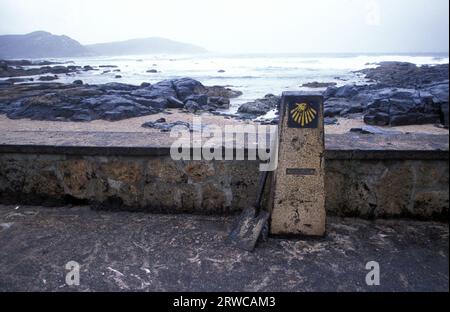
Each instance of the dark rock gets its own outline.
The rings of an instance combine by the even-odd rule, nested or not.
[[[59,79],[57,78],[59,77],[55,75],[53,76],[42,76],[37,79],[40,81],[51,81]]]
[[[110,82],[112,83],[107,83],[102,85],[98,85],[99,89],[106,91],[125,91],[129,92],[132,91],[137,90],[140,88],[139,87],[127,84],[116,82]]]
[[[239,113],[252,115],[255,116],[259,116],[263,115],[267,113],[271,110],[279,107],[281,102],[281,97],[270,94],[267,94],[263,99],[259,99],[255,101],[242,104],[238,110]]]
[[[116,68],[119,66],[115,65],[100,65],[97,67],[104,68]]]
[[[27,66],[36,65],[32,61],[28,60],[0,60],[0,64],[4,64],[8,66]],[[49,64],[41,64],[44,65],[51,65]],[[37,63],[37,65],[41,65],[40,63]]]
[[[350,98],[358,94],[358,90],[356,86],[352,85],[346,85],[338,88],[337,89],[334,95],[335,97],[344,98]]]
[[[443,103],[440,108],[441,108],[440,115],[441,122],[444,126],[449,127],[449,103]]]
[[[372,114],[366,114],[364,117],[364,122],[367,124],[371,125],[384,126],[389,125],[390,121],[390,117],[388,113],[378,112],[376,112]]]
[[[208,96],[207,96],[203,94],[194,94],[196,95],[191,95],[186,97],[184,101],[185,104],[188,101],[193,101],[197,103],[197,104],[201,106],[205,106],[208,105]]]
[[[209,104],[221,108],[229,108],[230,104],[230,99],[222,97],[210,97],[209,100]]]
[[[222,70],[218,70],[218,73],[225,73],[225,70],[221,69]]]
[[[63,74],[68,73],[72,70],[67,67],[63,66],[55,66],[50,68],[49,72],[53,74]]]
[[[182,79],[177,79],[170,81],[169,82],[171,86],[172,86],[176,93],[176,97],[182,101],[186,101],[184,100],[189,96],[193,95],[204,94],[206,90],[206,89],[200,82],[190,78],[180,78]]]
[[[145,72],[149,73],[155,73],[159,72],[155,69],[150,69]]]
[[[334,86],[330,87],[328,87],[323,93],[324,98],[326,99],[332,97],[334,97],[338,88]]]
[[[339,115],[342,116],[348,116],[348,115],[361,113],[364,111],[364,107],[361,105],[355,104],[347,107],[340,111]]]
[[[155,108],[161,110],[161,111],[167,108],[168,108],[168,100],[163,98],[148,99],[146,98],[134,97],[127,95],[122,95],[126,98],[135,102],[143,105],[149,107]]]
[[[367,110],[368,108],[369,113],[383,112],[384,113],[389,114],[390,107],[390,103],[389,99],[378,99],[374,101],[374,102],[367,105]]]
[[[365,122],[372,125],[401,125],[434,123],[438,120],[443,121],[441,109],[442,104],[448,103],[449,94],[448,71],[448,65],[428,66],[417,67],[412,63],[382,63],[378,68],[359,71],[366,74],[366,79],[371,79],[376,83],[365,85],[348,85],[338,88],[334,86],[328,87],[324,94],[325,101],[324,106],[324,117],[331,117],[338,116],[350,117],[354,114],[363,114]]]
[[[29,76],[51,74],[64,74],[69,75],[70,73],[74,73],[83,69],[82,67],[72,65],[68,66],[44,66],[37,69],[36,65],[52,64],[59,64],[55,62],[47,62],[33,63],[30,61],[12,61],[0,60],[0,77],[12,77]],[[83,70],[92,70],[92,67],[87,67]],[[16,66],[11,64],[25,64],[27,65]],[[24,68],[20,66],[28,66],[31,68]]]
[[[408,113],[404,114],[398,114],[390,117],[390,125],[393,126],[400,126],[417,124],[418,117],[421,115],[417,113]]]
[[[435,124],[440,123],[441,119],[439,114],[420,114],[417,118],[417,119],[416,123],[420,125],[423,124]]]
[[[340,113],[345,109],[341,106],[328,106],[324,107],[324,117],[332,117],[340,115]]]
[[[414,64],[398,62],[383,62],[378,64],[379,66],[375,68],[370,68],[359,71],[359,72],[364,74],[367,79],[373,80],[380,84],[387,86],[403,88],[416,88],[432,82],[448,80],[449,64],[436,65],[432,66],[421,66],[419,67]]]
[[[210,111],[215,110],[217,106],[213,103],[229,103],[229,99],[222,98],[210,103],[207,95],[200,92],[207,92],[208,89],[195,80],[187,79],[164,80],[153,85],[147,84],[137,86],[114,82],[100,85],[86,85],[79,81],[75,81],[71,84],[52,83],[40,84],[13,85],[4,83],[0,97],[0,112],[13,119],[28,118],[39,120],[78,121],[84,121],[100,119],[111,120],[117,120],[162,112],[167,108],[184,108],[189,111],[195,112],[199,110]],[[184,104],[179,97],[180,92],[188,99]]]
[[[158,129],[162,132],[169,132],[172,128],[177,126],[180,127],[184,127],[188,129],[190,131],[192,131],[192,127],[189,123],[181,121],[177,121],[172,123],[166,123],[166,120],[163,118],[160,119],[154,122],[147,122],[143,124],[142,123],[142,127],[147,128],[151,128]]]
[[[167,107],[170,108],[182,108],[184,107],[184,103],[176,98],[172,96],[169,96],[167,99],[168,104]]]
[[[192,113],[196,113],[197,111],[201,109],[200,105],[197,103],[191,100],[188,100],[185,104],[184,108],[188,111]]]
[[[120,75],[115,75],[115,78],[118,79],[122,78],[122,76]]]
[[[218,97],[227,98],[229,99],[238,97],[242,95],[242,91],[233,90],[229,88],[221,86],[211,86],[209,87],[205,87],[206,89],[207,90],[203,92],[209,97]]]
[[[440,83],[424,86],[423,90],[429,93],[432,97],[433,102],[438,103],[448,103],[449,101],[449,82],[448,80]]]
[[[83,65],[83,70],[86,71],[90,71],[95,69],[93,67],[89,65],[85,65],[84,67]]]
[[[146,88],[151,86],[151,84],[147,82],[143,82],[143,84],[142,82],[140,86],[143,88]]]
[[[5,80],[7,82],[14,83],[12,84],[17,83],[30,82],[35,80],[32,78],[10,78]]]
[[[156,84],[147,87],[141,88],[139,88],[132,92],[131,95],[136,96],[153,99],[158,98],[166,98],[166,99],[170,97],[178,98],[175,90],[172,85],[172,82],[169,80],[164,80],[166,81],[159,82]]]
[[[338,123],[338,119],[337,118],[329,117],[325,117],[324,120],[324,124],[327,125],[334,125]]]
[[[13,85],[13,82],[11,82],[7,80],[4,80],[0,81],[0,86],[8,86]]]
[[[386,135],[401,134],[401,132],[400,131],[396,131],[388,130],[373,126],[364,126],[361,128],[354,128],[350,129],[350,132],[354,132],[364,134],[369,134]]]
[[[83,85],[83,81],[81,80],[76,80],[72,82],[74,83],[73,84],[79,85]]]
[[[338,84],[334,82],[321,82],[313,81],[315,82],[310,82],[302,84],[302,87],[315,88],[326,88],[330,87],[335,86]]]

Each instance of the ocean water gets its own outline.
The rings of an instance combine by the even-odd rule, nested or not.
[[[390,61],[410,62],[419,65],[430,65],[448,63],[449,59],[448,55],[435,54],[423,55],[297,55],[254,55],[207,55],[195,56],[143,55],[116,57],[95,57],[60,59],[52,59],[60,61],[70,61],[77,65],[85,66],[116,65],[121,72],[113,72],[114,68],[102,68],[98,71],[89,71],[72,76],[60,75],[59,82],[72,82],[77,79],[81,79],[86,83],[93,84],[113,82],[119,82],[139,85],[143,82],[155,83],[162,80],[183,77],[190,77],[200,81],[205,85],[217,85],[226,86],[243,92],[242,96],[232,100],[230,112],[235,112],[240,104],[262,97],[268,93],[279,94],[284,91],[307,90],[302,84],[315,81],[324,82],[336,82],[338,86],[350,83],[364,83],[364,78],[354,71],[370,67],[375,67],[377,62]],[[147,73],[151,69],[156,69],[158,73]],[[114,77],[121,74],[120,80]],[[106,70],[111,72],[102,73]]]

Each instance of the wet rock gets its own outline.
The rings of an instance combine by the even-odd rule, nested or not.
[[[230,88],[221,86],[209,86],[205,88],[207,89],[203,92],[209,97],[218,97],[227,98],[229,99],[238,97],[242,95],[242,91],[234,90]]]
[[[163,81],[156,84],[148,86],[149,87],[139,88],[137,89],[130,94],[133,96],[137,96],[151,99],[160,98],[167,98],[171,97],[178,98],[176,93],[172,86],[171,82],[169,81]]]
[[[188,122],[178,121],[171,123],[167,123],[165,119],[161,118],[154,122],[147,122],[141,125],[143,126],[141,127],[148,128],[158,129],[162,132],[169,132],[172,128],[176,126],[185,127],[191,131],[192,127]]]
[[[199,82],[189,78],[171,80],[165,80],[153,85],[145,83],[141,86],[136,86],[117,82],[98,85],[86,85],[80,80],[70,84],[51,83],[41,84],[12,85],[9,83],[2,87],[2,92],[0,96],[0,113],[5,113],[8,117],[13,119],[28,118],[39,120],[78,121],[86,121],[99,119],[110,120],[117,120],[163,112],[166,108],[182,108],[191,112],[204,111],[213,111],[218,107],[222,107],[229,104],[229,99],[220,97],[210,100],[206,94],[209,90]],[[213,87],[217,90],[225,90],[226,88]]]
[[[137,90],[140,88],[137,86],[132,85],[116,82],[110,82],[112,83],[108,83],[101,85],[96,86],[103,91],[112,92],[117,92],[124,91],[128,92]]]
[[[217,73],[225,73],[226,71],[222,69],[217,71],[219,72]]]
[[[0,60],[0,65],[3,64],[9,66],[30,66],[34,64],[32,61],[28,60]],[[51,65],[49,64],[41,64],[44,65]],[[40,63],[37,64],[40,65]]]
[[[199,104],[194,101],[190,100],[188,100],[185,104],[184,109],[192,113],[196,113],[197,111],[201,109]]]
[[[157,70],[155,69],[150,69],[145,72],[149,73],[157,73]]]
[[[333,117],[325,117],[324,120],[324,124],[327,125],[334,125],[338,123],[338,119]]]
[[[197,103],[198,105],[202,106],[206,106],[208,103],[208,96],[207,96],[203,94],[194,94],[196,95],[191,95],[185,98],[185,103],[189,101],[193,101]]]
[[[259,116],[263,115],[267,113],[271,110],[279,107],[281,102],[281,97],[271,94],[267,94],[263,99],[259,99],[255,101],[242,104],[238,109],[238,113],[251,115],[255,116]]]
[[[89,65],[85,65],[84,67],[83,65],[83,70],[86,71],[90,71],[95,69],[93,67]]]
[[[219,97],[210,97],[209,100],[209,104],[221,108],[229,108],[230,104],[230,100],[229,98]]]
[[[66,67],[64,66],[54,66],[49,68],[49,72],[55,74],[63,74],[68,73],[74,70],[70,70],[76,68],[73,66]]]
[[[184,103],[176,98],[177,97],[169,96],[167,99],[168,104],[167,107],[170,108],[182,108],[184,107]]]
[[[417,67],[413,64],[405,63],[382,63],[379,67],[363,70],[367,79],[373,80],[374,84],[362,85],[348,85],[341,87],[330,86],[323,94],[325,99],[324,108],[324,117],[331,117],[338,116],[351,118],[353,114],[363,114],[365,122],[370,125],[377,125],[381,126],[388,125],[392,126],[422,124],[441,122],[446,122],[441,107],[447,103],[449,98],[448,65],[428,66]]]
[[[337,88],[335,93],[334,94],[335,97],[342,98],[350,98],[358,94],[358,90],[356,86],[352,85],[345,85],[345,86],[338,88]]]
[[[369,125],[373,125],[384,126],[389,125],[390,121],[390,117],[388,113],[378,112],[373,114],[368,114],[364,116],[364,122]]]
[[[76,80],[72,82],[74,83],[73,84],[79,85],[83,85],[83,81],[81,80]]]
[[[313,81],[315,82],[310,82],[302,84],[302,87],[315,88],[325,88],[333,86],[336,86],[337,83],[333,82],[321,82]]]
[[[0,77],[12,77],[29,76],[51,74],[68,74],[77,72],[83,70],[87,71],[94,69],[91,67],[87,67],[83,68],[79,66],[75,66],[71,65],[67,66],[60,65],[54,66],[47,66],[50,65],[61,64],[57,62],[47,62],[49,61],[36,62],[34,63],[30,61],[22,60],[20,61],[0,60]],[[45,65],[46,66],[37,67],[41,65]],[[26,66],[27,68],[22,67]]]
[[[51,81],[59,79],[57,78],[59,77],[55,75],[53,76],[42,76],[37,79],[40,81]]]
[[[6,80],[2,80],[4,81],[0,81],[0,86],[8,86],[13,85],[13,82]]]
[[[441,123],[448,128],[449,126],[449,103],[445,103],[441,105],[441,114],[440,112]]]
[[[419,67],[414,64],[402,62],[383,62],[378,64],[379,66],[375,68],[364,69],[358,72],[365,74],[366,78],[376,81],[378,83],[386,86],[404,88],[415,88],[434,82],[448,80],[449,64],[430,66],[421,66]]]
[[[17,83],[31,82],[35,80],[32,78],[11,78],[4,80],[4,81],[12,83],[12,84]]]
[[[395,131],[379,128],[381,127],[371,126],[364,126],[360,128],[354,128],[350,129],[350,132],[352,132],[364,134],[368,134],[385,135],[401,134],[401,132],[399,131]]]
[[[122,76],[120,75],[115,75],[115,78],[118,79],[122,78]]]
[[[187,97],[191,96],[192,95],[204,94],[206,90],[206,89],[200,82],[190,78],[179,78],[181,79],[176,79],[169,82],[175,91],[177,96],[180,100],[185,101]]]
[[[330,87],[328,87],[323,93],[324,98],[327,99],[335,96],[336,92],[338,88],[334,86]]]

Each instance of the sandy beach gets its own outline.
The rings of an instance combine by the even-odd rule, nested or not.
[[[96,132],[142,132],[146,133],[157,132],[161,130],[141,127],[143,123],[157,120],[164,117],[168,123],[178,121],[182,121],[192,123],[194,116],[201,117],[201,121],[206,124],[212,124],[217,125],[223,128],[226,125],[233,125],[258,124],[251,121],[247,121],[226,117],[214,115],[206,112],[198,115],[193,115],[188,113],[184,113],[176,109],[171,109],[166,113],[161,113],[153,115],[131,118],[118,121],[113,121],[97,120],[89,122],[71,122],[49,121],[41,121],[26,119],[15,120],[7,118],[5,115],[0,115],[0,132],[17,131],[41,131]],[[426,125],[420,125],[389,127],[380,127],[389,131],[398,131],[404,133],[417,133],[441,135],[448,135],[448,129],[439,128],[431,124]],[[353,128],[360,128],[365,125],[362,119],[355,119],[339,118],[337,124],[333,125],[326,125],[325,130],[326,134],[344,134],[348,132]]]

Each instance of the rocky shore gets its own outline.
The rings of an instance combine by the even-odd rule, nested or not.
[[[0,78],[9,78],[0,81],[0,85],[11,85],[15,83],[30,82],[37,80],[40,81],[48,81],[57,80],[61,74],[68,75],[73,75],[84,71],[97,70],[88,65],[84,66],[66,65],[57,62],[43,61],[34,62],[27,60],[0,60]],[[25,76],[36,76],[38,75],[43,75],[37,78],[31,78]]]
[[[22,83],[33,78],[19,78],[20,76],[41,75],[37,80],[42,81],[51,81],[58,78],[59,74],[71,75],[81,71],[98,70],[109,70],[112,65],[98,68],[56,64],[50,62],[32,63],[28,61],[0,61],[0,77],[10,77],[0,82],[0,113],[5,114],[11,119],[28,118],[36,120],[73,121],[88,121],[100,119],[112,121],[164,112],[168,108],[177,108],[190,113],[205,111],[219,114],[221,109],[229,108],[231,98],[240,96],[241,92],[219,86],[204,86],[199,81],[189,78],[166,80],[154,84],[143,83],[139,86],[113,82],[101,85],[88,85],[77,79],[71,84],[48,82]],[[364,76],[366,83],[359,85],[350,84],[337,87],[335,83],[317,82],[302,85],[311,88],[322,88],[325,99],[324,112],[326,125],[336,123],[338,117],[363,119],[366,124],[380,126],[393,126],[427,124],[441,124],[448,127],[449,79],[449,64],[419,67],[411,63],[383,62],[374,67],[362,70],[355,73]],[[269,123],[278,123],[277,110],[282,99],[278,95],[268,94],[263,98],[242,104],[234,117],[245,119],[253,119],[263,116],[272,110],[275,114],[262,122]]]
[[[323,93],[325,98],[324,109],[325,123],[332,124],[337,121],[336,117],[355,118],[363,118],[366,124],[380,126],[395,126],[429,124],[441,124],[448,127],[449,87],[449,64],[419,67],[412,63],[384,62],[375,67],[356,72],[365,75],[367,83],[363,85],[346,85],[338,87],[329,83],[312,83],[302,85],[311,88],[327,87]],[[279,107],[282,98],[269,94],[263,98],[242,105],[239,109],[239,113],[252,117],[262,116]]]

